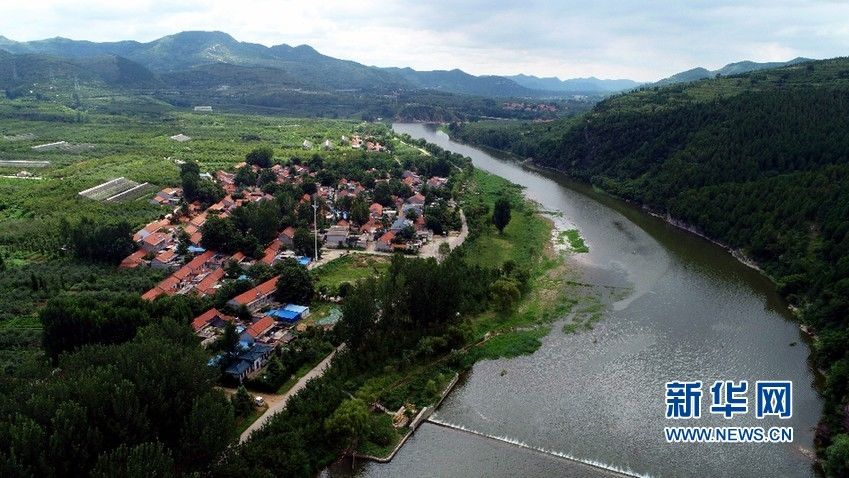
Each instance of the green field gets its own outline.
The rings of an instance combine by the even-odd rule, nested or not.
[[[316,285],[317,289],[325,288],[332,293],[337,292],[341,283],[353,283],[364,278],[376,276],[385,272],[388,267],[389,259],[384,256],[351,253],[333,260],[313,271],[316,279]]]

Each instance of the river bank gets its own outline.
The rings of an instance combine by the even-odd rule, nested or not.
[[[591,333],[545,335],[533,354],[476,362],[462,385],[454,389],[436,415],[438,419],[479,432],[653,476],[815,476],[809,459],[796,449],[813,449],[813,430],[823,403],[811,385],[814,375],[807,362],[808,348],[796,346],[801,331],[771,281],[709,242],[647,215],[644,211],[546,172],[534,171],[449,139],[432,128],[420,125],[395,125],[395,129],[472,158],[475,166],[520,185],[529,198],[572,222],[589,244],[589,253],[567,255],[566,265],[580,276],[575,282],[616,289],[602,321],[595,323]],[[794,416],[781,424],[795,429],[793,448],[775,444],[743,445],[669,445],[663,438],[663,384],[684,377],[703,380],[780,378],[794,381]],[[507,447],[425,424],[388,465],[367,465],[360,474],[371,477],[423,474],[447,476],[514,473],[526,476],[601,476],[537,454]],[[746,417],[736,417],[733,426],[774,425]],[[721,417],[703,416],[697,426],[728,425]],[[427,457],[441,456],[439,464]]]

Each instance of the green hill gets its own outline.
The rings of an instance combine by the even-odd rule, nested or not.
[[[161,81],[151,72],[142,66],[124,58],[112,55],[102,55],[77,59],[69,59],[40,54],[26,54],[16,55],[0,50],[0,88],[11,90],[19,88],[37,89],[64,88],[82,83],[105,88],[148,88],[161,86]]]
[[[728,64],[721,68],[712,71],[702,67],[699,67],[675,74],[667,78],[658,81],[653,85],[658,86],[690,82],[713,78],[719,76],[729,76],[742,74],[750,72],[785,67],[813,61],[807,58],[798,57],[785,62],[762,62],[744,61]]]
[[[551,167],[686,224],[754,259],[777,282],[780,292],[801,310],[801,320],[817,333],[814,355],[819,366],[828,371],[824,393],[827,405],[817,437],[819,445],[828,445],[832,435],[847,432],[847,392],[849,385],[849,171],[849,59],[840,58],[667,87],[654,87],[604,100],[581,119],[515,126],[487,123],[454,128],[455,135],[466,140],[495,146],[535,160],[537,164]]]

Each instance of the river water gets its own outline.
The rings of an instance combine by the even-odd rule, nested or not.
[[[548,210],[558,211],[580,230],[591,252],[569,256],[569,262],[587,283],[628,287],[626,297],[612,304],[593,331],[569,335],[555,327],[534,355],[477,363],[464,382],[452,392],[434,416],[440,420],[481,432],[649,476],[815,476],[804,450],[813,450],[813,433],[822,405],[813,387],[808,348],[786,308],[767,279],[710,242],[676,228],[633,207],[552,174],[535,171],[491,153],[453,141],[429,124],[394,124],[395,129],[472,158],[475,166],[526,187],[526,195]],[[418,430],[390,464],[366,464],[357,470],[360,476],[606,476],[603,472],[552,456],[427,423]],[[793,380],[793,417],[784,421],[777,418],[756,420],[753,413],[727,420],[706,412],[711,400],[707,387],[715,380],[748,380],[753,389],[756,380]],[[667,444],[662,428],[674,425],[723,426],[793,426],[793,444]],[[675,380],[700,380],[705,383],[702,418],[684,423],[665,419],[665,382]]]

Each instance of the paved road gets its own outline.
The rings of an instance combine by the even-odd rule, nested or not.
[[[284,394],[279,396],[274,402],[269,404],[269,408],[252,424],[241,434],[239,442],[242,443],[247,440],[251,433],[265,425],[275,414],[285,409],[288,399],[296,394],[305,387],[308,381],[314,378],[319,377],[325,372],[336,353],[342,349],[345,345],[341,345],[300,379]]]

